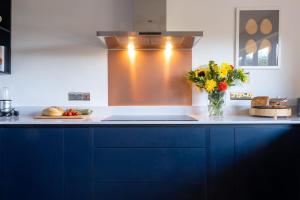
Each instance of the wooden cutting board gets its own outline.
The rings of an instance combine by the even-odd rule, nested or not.
[[[90,117],[87,115],[71,116],[47,116],[37,115],[39,116],[34,116],[34,119],[86,119]]]
[[[292,115],[292,109],[290,108],[281,109],[277,109],[265,108],[266,109],[260,108],[252,108],[249,110],[249,114],[252,116],[270,117],[274,117],[272,118],[277,119],[279,117],[291,117]]]

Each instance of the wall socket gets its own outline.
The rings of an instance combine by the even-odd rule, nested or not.
[[[71,101],[90,101],[90,93],[88,92],[69,92],[68,95],[68,100]]]

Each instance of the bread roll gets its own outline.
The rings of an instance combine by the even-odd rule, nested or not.
[[[42,115],[45,116],[54,116],[52,117],[62,116],[64,112],[64,109],[59,107],[53,106],[48,108],[47,108],[42,111]]]

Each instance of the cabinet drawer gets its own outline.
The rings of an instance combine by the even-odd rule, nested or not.
[[[281,138],[281,137],[287,133],[289,133],[290,129],[289,127],[278,127],[264,126],[266,127],[261,127],[257,128],[255,127],[235,128],[235,138],[236,144],[235,142],[236,156],[239,161],[248,156],[259,153],[259,151],[267,149],[269,145]]]
[[[175,183],[101,183],[97,182],[95,188],[95,195],[96,199],[113,200],[198,200],[205,199],[205,186],[197,184]]]
[[[110,148],[104,148],[102,149],[96,149],[95,154],[95,175],[97,181],[122,182],[126,181],[151,182],[162,182],[160,181],[177,182],[204,183],[206,179],[207,164],[206,157],[206,148]]]
[[[200,147],[207,147],[206,136],[207,130],[206,128],[190,127],[145,127],[147,128],[139,127],[128,127],[130,128],[122,127],[114,127],[110,128],[94,128],[94,142],[96,147]]]

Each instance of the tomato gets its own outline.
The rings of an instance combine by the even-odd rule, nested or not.
[[[74,109],[69,109],[67,110],[63,113],[63,116],[77,116],[81,114]]]

